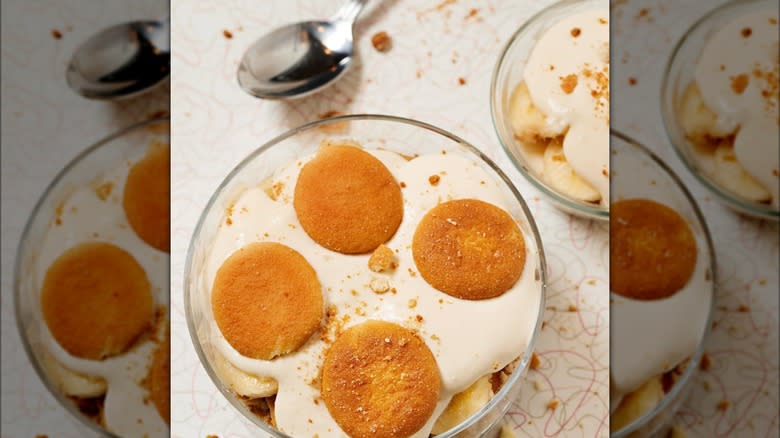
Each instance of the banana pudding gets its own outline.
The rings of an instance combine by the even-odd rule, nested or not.
[[[383,149],[367,149],[352,140],[324,140],[316,153],[278,168],[269,179],[243,185],[231,197],[198,273],[208,290],[203,303],[210,335],[207,341],[216,375],[252,412],[276,429],[291,436],[350,437],[426,437],[448,431],[485,406],[499,390],[531,342],[541,301],[537,247],[513,216],[497,181],[464,155],[437,153],[408,157]]]
[[[679,122],[687,139],[692,145],[691,151],[697,167],[723,189],[739,198],[750,202],[768,205],[777,211],[780,206],[778,199],[778,154],[780,139],[778,132],[778,80],[779,76],[778,45],[778,7],[775,5],[756,9],[731,20],[709,35],[697,61],[692,80],[682,93],[677,111]]]
[[[609,203],[609,12],[606,2],[604,6],[574,13],[558,21],[539,36],[524,66],[521,80],[516,86],[509,100],[508,119],[520,152],[529,168],[549,187],[566,198],[607,208]]]
[[[59,202],[37,253],[33,275],[38,286],[38,305],[41,365],[52,385],[71,400],[79,410],[106,430],[123,437],[162,437],[168,435],[169,366],[168,343],[159,339],[167,328],[169,216],[168,206],[170,153],[168,144],[155,140],[146,148],[135,146],[129,160],[116,159],[114,168],[106,171],[90,182],[67,187],[67,194]],[[139,158],[138,149],[145,151]]]

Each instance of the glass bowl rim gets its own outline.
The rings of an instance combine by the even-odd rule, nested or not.
[[[92,144],[80,152],[58,171],[54,178],[49,182],[35,204],[25,223],[15,254],[13,277],[13,284],[14,312],[16,320],[16,328],[27,357],[41,382],[61,407],[65,409],[76,421],[87,427],[90,431],[107,438],[122,438],[87,417],[75,407],[68,397],[51,382],[47,373],[39,362],[27,336],[25,327],[20,317],[23,311],[21,307],[21,282],[23,277],[22,268],[22,252],[31,231],[34,221],[40,213],[48,197],[57,186],[70,172],[72,168],[97,151],[119,139],[129,134],[134,133],[149,126],[164,123],[170,123],[170,117],[161,117],[138,122],[117,131]]]
[[[502,134],[502,129],[498,115],[499,99],[498,95],[499,81],[499,76],[509,61],[508,54],[520,37],[524,36],[530,26],[546,16],[566,7],[584,3],[590,0],[561,0],[539,10],[524,22],[512,35],[505,44],[500,53],[497,61],[493,69],[490,87],[490,110],[492,125],[504,152],[509,158],[512,164],[525,178],[533,186],[554,202],[562,206],[567,210],[575,211],[581,216],[602,221],[609,221],[609,208],[599,207],[592,207],[584,203],[575,201],[558,193],[542,181],[523,168],[524,166],[512,152],[510,145]]]
[[[341,122],[360,121],[387,122],[400,124],[423,129],[446,138],[464,147],[491,168],[514,196],[514,200],[520,205],[536,245],[540,275],[540,298],[536,322],[527,347],[519,357],[520,361],[515,370],[497,393],[493,395],[488,403],[457,426],[436,437],[445,438],[452,437],[475,424],[504,399],[512,388],[521,383],[521,378],[525,373],[540,332],[544,314],[547,283],[547,265],[541,237],[534,218],[524,198],[506,174],[488,157],[479,149],[460,137],[428,123],[404,117],[369,113],[345,115],[310,122],[289,130],[271,139],[252,151],[244,158],[226,175],[212,194],[202,211],[191,236],[183,271],[184,281],[183,285],[185,316],[190,337],[201,364],[212,381],[229,403],[261,430],[277,438],[292,438],[255,417],[251,417],[244,411],[248,410],[217,376],[202,347],[193,318],[190,275],[196,239],[201,233],[206,217],[229,183],[250,163],[263,153],[283,141],[300,133],[309,131],[319,126]],[[502,417],[511,404],[511,401],[502,412]]]
[[[764,2],[767,0],[730,0],[710,10],[702,16],[689,28],[685,32],[676,43],[666,63],[662,77],[660,93],[660,110],[665,133],[671,147],[688,172],[693,174],[694,178],[719,200],[726,205],[750,216],[775,221],[780,221],[780,211],[752,202],[739,198],[712,181],[700,171],[696,167],[689,159],[681,146],[677,144],[676,137],[680,137],[683,142],[687,142],[676,117],[677,112],[675,105],[671,83],[671,70],[682,49],[689,41],[690,36],[704,26],[710,19],[726,11]]]
[[[611,134],[622,141],[648,157],[672,179],[686,199],[694,213],[695,218],[701,227],[710,260],[708,267],[711,273],[712,295],[704,332],[681,377],[653,408],[635,419],[624,427],[609,435],[614,438],[621,438],[629,436],[652,421],[666,410],[667,406],[678,398],[679,394],[692,383],[691,380],[698,370],[699,364],[704,353],[706,342],[710,336],[712,324],[716,306],[718,288],[717,283],[717,263],[715,249],[708,225],[697,203],[690,192],[679,177],[669,166],[647,147],[630,137],[612,128]]]

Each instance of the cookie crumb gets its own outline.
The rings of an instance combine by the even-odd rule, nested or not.
[[[53,29],[51,32],[52,37],[57,40],[62,39],[63,35],[58,29]]]
[[[742,94],[746,88],[748,84],[748,76],[745,74],[741,74],[731,78],[731,87],[733,91],[737,94]]]
[[[383,244],[375,249],[368,261],[368,266],[371,271],[380,273],[381,272],[390,271],[394,270],[397,264],[393,250]]]
[[[557,407],[559,403],[560,402],[556,399],[552,399],[547,405],[547,408],[551,410],[555,410]]]
[[[372,36],[371,41],[373,46],[377,51],[382,52],[386,52],[391,49],[392,45],[392,40],[390,36],[384,31],[380,31]]]
[[[578,80],[577,76],[574,74],[570,74],[566,76],[560,77],[561,81],[561,85],[560,86],[563,91],[567,94],[571,94],[577,86]]]
[[[223,36],[227,39],[232,39],[233,37],[233,33],[226,29],[224,30],[223,31]]]
[[[634,77],[629,77],[628,80],[629,85],[632,86],[636,85],[637,83],[637,79]]]
[[[726,399],[722,399],[717,405],[717,409],[720,411],[725,411],[729,406],[729,401]]]
[[[581,29],[577,27],[573,28],[572,28],[570,32],[572,36],[576,38],[577,37],[581,34]]]
[[[433,186],[437,186],[440,181],[440,179],[439,175],[431,175],[428,180],[429,180],[429,183]]]
[[[458,80],[459,85],[465,85],[466,83],[466,82],[465,78],[461,77],[459,77]]]
[[[708,371],[711,367],[711,361],[707,353],[705,351],[702,355],[699,365],[699,369],[703,371]]]
[[[535,352],[532,352],[531,359],[530,358],[529,369],[534,370],[538,369],[541,364],[541,361],[538,356]]]
[[[370,287],[372,291],[378,294],[384,294],[390,290],[390,285],[389,281],[385,278],[373,278],[370,283]]]
[[[745,38],[747,38],[751,36],[752,34],[752,30],[750,27],[746,27],[741,30],[741,35]]]

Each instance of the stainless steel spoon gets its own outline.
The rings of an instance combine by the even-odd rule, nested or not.
[[[368,0],[351,0],[327,21],[312,21],[296,23],[279,28],[259,39],[245,52],[238,69],[237,76],[241,88],[250,94],[260,98],[279,99],[303,96],[314,92],[333,82],[347,70],[353,58],[353,25]]]
[[[161,83],[168,78],[170,70],[170,19],[158,21],[135,21],[112,26],[91,37],[76,50],[67,68],[66,77],[69,86],[77,93],[92,99],[116,99],[137,95]]]

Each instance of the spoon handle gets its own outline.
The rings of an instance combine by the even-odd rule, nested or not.
[[[352,23],[354,23],[368,0],[350,0],[339,9],[339,11],[330,19],[333,21],[342,21]]]

